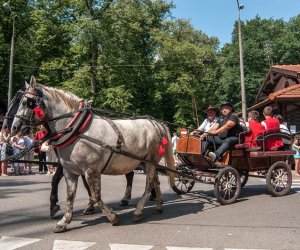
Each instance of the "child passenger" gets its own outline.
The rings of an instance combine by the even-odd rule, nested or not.
[[[248,121],[250,132],[245,136],[245,140],[247,144],[248,144],[250,148],[259,147],[263,146],[261,142],[256,142],[256,138],[260,135],[264,133],[265,129],[265,127],[258,121],[259,115],[260,114],[256,111],[250,111],[248,115]]]

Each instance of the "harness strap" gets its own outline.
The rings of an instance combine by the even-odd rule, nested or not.
[[[138,160],[142,162],[149,163],[156,166],[168,171],[175,173],[181,176],[185,177],[189,179],[193,179],[197,181],[201,181],[200,179],[192,175],[186,174],[170,168],[153,162],[144,158],[139,157],[131,153],[111,146],[99,140],[97,140],[91,137],[81,134],[79,137],[86,140],[91,142],[103,148],[105,148],[114,152],[133,159]]]
[[[109,123],[115,132],[117,134],[118,138],[116,142],[117,146],[115,147],[120,148],[121,146],[121,145],[124,141],[124,139],[119,129],[114,122],[110,119],[106,117],[102,117],[102,119],[103,119]]]

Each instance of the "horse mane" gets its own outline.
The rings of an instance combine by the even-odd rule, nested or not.
[[[58,102],[63,101],[69,109],[70,108],[74,109],[78,108],[79,102],[83,101],[83,99],[68,91],[66,91],[43,85],[41,85],[39,84],[38,86],[42,87],[43,90],[47,91],[52,98],[53,98],[53,102],[57,103]]]

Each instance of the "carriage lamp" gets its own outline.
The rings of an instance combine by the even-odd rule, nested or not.
[[[243,9],[244,9],[244,4],[240,4],[239,1],[240,0],[237,0],[238,14],[238,30],[239,44],[239,48],[240,66],[240,71],[241,89],[241,93],[242,111],[242,116],[246,122],[247,115],[246,117],[246,110],[247,106],[246,102],[245,87],[244,70],[243,55],[242,38],[241,29],[240,14],[240,10]]]
[[[10,3],[5,2],[3,5],[3,7],[12,17],[12,30],[11,45],[10,58],[9,75],[8,95],[8,106],[10,102],[11,101],[12,93],[12,89],[13,71],[13,65],[14,47],[15,29],[15,16],[9,4]]]

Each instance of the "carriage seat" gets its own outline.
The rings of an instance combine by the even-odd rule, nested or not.
[[[262,143],[263,146],[262,147],[263,151],[265,151],[265,143],[267,139],[277,138],[288,141],[290,143],[287,145],[292,145],[292,136],[289,134],[282,132],[264,132],[264,133],[260,135],[256,138],[256,142],[258,142]],[[276,149],[274,151],[282,149],[280,148]]]
[[[251,133],[251,129],[247,130],[249,131],[244,131],[239,133],[239,143],[234,145],[234,149],[241,150],[245,150],[249,149],[249,145],[246,143],[245,142],[245,136],[250,134]]]

